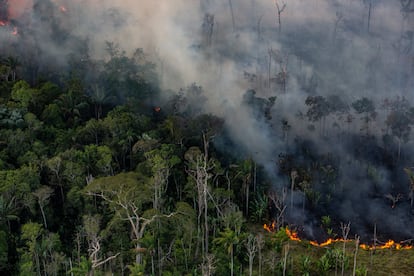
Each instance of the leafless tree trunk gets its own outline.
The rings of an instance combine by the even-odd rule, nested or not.
[[[276,192],[271,192],[268,196],[277,212],[276,217],[275,231],[279,231],[279,229],[283,226],[284,222],[284,213],[286,209],[286,204],[285,204],[287,192],[284,188],[281,193],[281,195],[276,194]]]
[[[43,186],[33,192],[34,197],[36,198],[39,205],[42,216],[44,223],[45,229],[47,229],[47,223],[45,214],[44,210],[44,206],[48,203],[50,197],[53,193],[53,189],[48,186]]]
[[[228,0],[230,10],[231,14],[232,22],[233,31],[234,33],[236,29],[235,22],[234,11],[233,9],[232,0]]]
[[[384,196],[392,202],[392,204],[391,208],[395,208],[397,203],[403,198],[402,194],[398,193],[400,194],[395,195],[395,196],[391,194],[387,194]]]
[[[350,222],[349,222],[346,224],[345,224],[341,222],[341,227],[343,242],[343,255],[341,261],[341,275],[344,276],[345,264],[346,244],[350,230]]]
[[[289,242],[284,246],[284,252],[283,267],[283,276],[287,276],[286,275],[287,259],[290,247]]]
[[[356,236],[355,241],[355,249],[354,258],[353,271],[352,276],[355,276],[356,275],[356,271],[357,257],[358,250],[360,241],[360,237],[358,236]]]
[[[278,15],[278,19],[279,35],[281,32],[281,26],[282,28],[281,21],[281,15],[285,9],[286,7],[286,3],[284,2],[283,1],[281,5],[279,5],[278,0],[275,0],[275,2],[277,10]]]
[[[198,224],[200,229],[201,218],[203,215],[204,222],[202,250],[203,248],[203,258],[205,259],[208,253],[209,226],[208,221],[208,202],[209,190],[208,184],[210,180],[213,176],[211,172],[215,165],[209,158],[208,152],[209,142],[207,135],[203,133],[203,153],[197,148],[190,148],[185,155],[185,159],[189,162],[189,168],[187,168],[187,172],[194,180],[196,185],[197,191],[198,201],[197,199],[198,207]]]
[[[115,254],[110,256],[103,260],[100,255],[101,247],[100,243],[102,238],[99,234],[100,230],[100,216],[96,215],[94,216],[83,216],[83,222],[85,231],[88,242],[88,246],[89,258],[92,264],[92,272],[91,270],[92,276],[94,270],[100,266],[103,265],[109,261],[116,258],[120,253]]]
[[[214,20],[215,22],[214,15],[212,14],[206,13],[203,21],[202,27],[205,38],[206,44],[207,46],[211,46],[212,42],[213,33],[214,29]]]
[[[262,275],[262,252],[264,245],[264,239],[263,235],[259,233],[257,236],[257,244],[258,252],[259,262],[258,266],[259,272],[258,270],[258,275]]]
[[[246,248],[248,253],[249,263],[249,276],[252,276],[253,272],[253,263],[256,252],[257,254],[258,248],[258,237],[253,235],[254,234],[249,234],[246,241]]]
[[[296,170],[292,170],[290,175],[291,177],[291,209],[293,209],[293,194],[295,185],[295,181],[299,176],[297,171]]]
[[[369,3],[368,14],[368,18],[367,27],[368,33],[370,30],[371,14],[372,12],[372,0],[370,0]]]
[[[214,255],[211,254],[207,254],[205,258],[201,267],[202,273],[203,276],[209,276],[214,274],[216,267],[215,268],[215,263],[216,263]]]

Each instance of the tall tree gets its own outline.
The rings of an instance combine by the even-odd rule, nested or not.
[[[44,228],[46,229],[48,228],[47,223],[46,216],[44,210],[45,205],[48,203],[49,199],[53,193],[53,189],[48,186],[42,186],[33,192],[33,194],[40,208],[44,224]]]
[[[153,208],[159,210],[162,206],[162,200],[168,186],[168,180],[171,173],[171,169],[181,161],[177,155],[175,155],[175,149],[174,145],[162,144],[161,147],[150,151],[144,154],[151,166],[153,179],[153,187],[154,193]]]
[[[143,265],[142,253],[145,252],[145,248],[142,248],[142,239],[148,226],[159,218],[164,217],[171,217],[176,213],[163,214],[151,212],[146,212],[146,205],[152,202],[151,197],[151,186],[150,179],[141,174],[133,172],[121,173],[114,176],[110,176],[96,179],[85,188],[85,192],[89,195],[102,199],[105,204],[115,213],[113,219],[119,219],[128,221],[131,232],[131,241],[134,245],[135,259],[136,264]]]

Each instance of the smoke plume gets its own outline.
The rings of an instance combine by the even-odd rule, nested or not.
[[[414,226],[409,199],[409,182],[403,170],[403,166],[413,166],[411,139],[401,145],[404,158],[399,162],[395,161],[395,142],[390,144],[383,139],[390,132],[385,123],[390,110],[383,106],[384,100],[395,101],[404,98],[411,106],[414,83],[414,52],[413,48],[414,18],[414,3],[404,6],[408,1],[298,0],[283,1],[255,0],[226,1],[222,0],[143,0],[139,1],[83,0],[10,0],[0,2],[0,19],[8,25],[0,27],[1,51],[8,54],[15,54],[39,63],[45,68],[64,68],[70,61],[70,54],[81,51],[79,41],[86,41],[90,59],[106,59],[105,41],[115,42],[129,54],[140,47],[157,63],[163,91],[176,91],[193,83],[200,85],[207,100],[203,106],[203,111],[225,118],[226,130],[237,150],[264,167],[277,191],[290,188],[292,170],[297,170],[302,184],[309,177],[314,194],[306,194],[299,184],[287,199],[287,217],[290,223],[312,229],[319,227],[321,216],[330,216],[336,224],[350,221],[355,233],[368,236],[374,224],[382,235],[412,239]],[[321,96],[335,104],[336,111],[313,121],[308,118],[307,113],[311,106],[305,104],[307,98]],[[356,112],[351,104],[364,97],[372,101],[375,107],[375,113]],[[159,100],[165,102],[172,96],[165,92]],[[280,162],[288,162],[287,173],[279,166]],[[404,195],[395,205],[390,198]],[[17,28],[19,34],[12,34],[13,27]],[[313,231],[307,229],[307,235],[312,236]]]

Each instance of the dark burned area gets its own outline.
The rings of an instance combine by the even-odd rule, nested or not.
[[[286,221],[290,228],[295,229],[300,237],[321,242],[326,241],[329,237],[325,227],[321,223],[321,218],[328,215],[332,221],[329,226],[339,237],[341,232],[340,224],[351,222],[351,229],[350,238],[356,235],[360,236],[362,242],[369,244],[373,242],[375,234],[378,241],[386,242],[390,239],[409,242],[413,239],[414,219],[414,209],[411,203],[408,176],[401,173],[405,167],[395,163],[390,151],[383,148],[377,144],[375,137],[363,137],[355,135],[343,139],[347,141],[344,147],[346,152],[353,154],[348,157],[358,163],[371,165],[355,169],[353,175],[345,175],[341,170],[344,163],[352,161],[339,157],[335,151],[320,155],[314,142],[309,140],[295,139],[295,144],[291,146],[297,150],[290,153],[280,153],[276,166],[279,177],[291,182],[291,171],[297,171],[298,175],[294,182],[294,188],[297,194],[292,207],[287,195]],[[383,179],[367,178],[366,173],[373,169],[380,167],[388,173]],[[317,199],[306,193],[311,189],[322,197]],[[325,141],[329,144],[333,143],[326,136]],[[279,212],[271,206],[273,214]],[[285,189],[289,189],[291,184],[287,184]],[[394,227],[398,224],[402,227]]]

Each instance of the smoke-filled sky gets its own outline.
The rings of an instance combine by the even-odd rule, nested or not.
[[[294,146],[294,137],[311,140],[320,155],[331,153],[344,159],[337,163],[342,191],[341,200],[334,204],[339,220],[355,222],[356,227],[370,227],[375,223],[382,223],[384,232],[388,233],[405,224],[414,227],[408,210],[399,209],[391,210],[384,197],[370,197],[370,186],[366,171],[371,165],[380,179],[377,183],[381,195],[396,192],[393,182],[395,175],[385,165],[364,160],[355,161],[350,140],[322,136],[310,127],[310,122],[300,116],[306,113],[305,99],[309,96],[338,96],[348,105],[362,97],[372,99],[378,108],[376,120],[370,123],[370,133],[380,141],[385,129],[386,111],[379,108],[385,98],[393,99],[402,95],[413,105],[414,75],[414,52],[413,47],[414,17],[414,1],[379,0],[158,0],[8,0],[9,25],[0,28],[0,38],[4,45],[18,45],[22,48],[36,46],[43,60],[65,65],[68,54],[72,52],[75,38],[88,40],[91,57],[97,59],[105,58],[105,41],[113,41],[129,53],[141,47],[158,65],[163,91],[177,90],[194,82],[202,86],[207,98],[202,110],[225,118],[227,131],[237,148],[233,149],[252,157],[266,169],[278,190],[287,185],[288,180],[278,175],[276,163],[279,153],[297,152]],[[327,119],[327,133],[339,133],[346,131],[359,135],[364,124],[354,113],[354,123],[347,125],[343,118],[333,116]],[[278,97],[270,112],[271,119],[258,115],[252,106],[245,103],[245,92],[254,89],[256,101],[264,103],[270,97]],[[312,223],[312,215],[297,208],[288,214],[299,224]],[[70,33],[70,38],[56,39],[54,31],[57,27]],[[403,227],[399,236],[412,236],[412,228]],[[301,206],[303,197],[299,191],[295,196],[295,204]],[[283,132],[281,120],[287,120],[291,128]],[[403,146],[407,156],[412,150],[412,142]],[[11,34],[13,24],[19,27],[18,36]],[[30,33],[25,33],[26,26],[30,26]],[[279,23],[277,3],[281,12]],[[404,181],[400,173],[397,181]],[[166,100],[171,95],[163,94]]]

